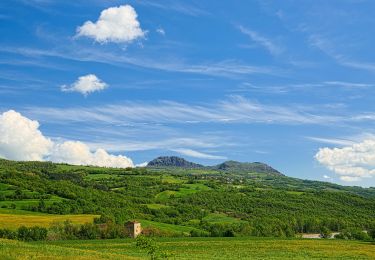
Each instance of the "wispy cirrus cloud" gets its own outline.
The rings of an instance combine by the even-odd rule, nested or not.
[[[278,55],[282,53],[284,49],[274,43],[271,39],[269,39],[257,32],[253,30],[246,28],[243,26],[238,26],[238,29],[244,34],[250,37],[251,40],[265,49],[272,55]]]
[[[222,156],[214,155],[197,151],[195,150],[183,148],[179,148],[175,149],[172,149],[170,150],[186,156],[203,159],[218,160],[223,160],[228,158],[224,156]]]
[[[351,145],[354,144],[354,141],[345,139],[335,138],[331,138],[313,137],[307,137],[305,138],[316,142],[330,144],[343,146],[347,145]]]
[[[249,100],[240,96],[233,96],[229,99],[211,103],[199,104],[190,104],[167,101],[160,101],[156,103],[151,103],[127,102],[120,104],[99,106],[95,107],[73,107],[64,109],[51,107],[33,107],[23,108],[24,112],[28,113],[41,120],[61,122],[98,122],[114,124],[131,123],[166,124],[172,123],[185,124],[208,123],[206,122],[225,124],[233,123],[252,124],[276,124],[287,125],[310,124],[326,125],[333,124],[345,124],[351,122],[358,122],[375,117],[375,113],[359,114],[350,114],[346,111],[332,113],[327,111],[323,105],[322,108],[313,108],[310,106],[304,106],[292,105],[286,106],[263,104]]]
[[[171,11],[181,13],[186,15],[195,16],[209,15],[210,14],[208,11],[191,4],[187,4],[186,2],[178,1],[179,0],[168,1],[161,3],[160,1],[144,0],[138,0],[137,2],[138,4],[156,8],[168,11]]]
[[[274,67],[260,66],[252,65],[236,60],[224,60],[213,62],[191,63],[181,59],[166,60],[154,59],[150,58],[125,56],[121,54],[113,52],[99,51],[88,47],[76,49],[74,48],[68,50],[60,49],[47,50],[26,48],[0,47],[0,52],[11,53],[29,57],[52,57],[84,62],[93,62],[106,64],[119,67],[127,67],[131,65],[142,68],[171,72],[188,73],[193,74],[213,76],[224,77],[233,77],[244,76],[254,74],[261,74],[278,76],[286,74],[284,70]]]
[[[210,136],[206,135],[201,135],[198,137],[165,137],[157,136],[157,140],[144,140],[140,141],[127,139],[119,141],[120,140],[113,140],[107,139],[102,141],[96,142],[86,142],[91,148],[95,149],[102,148],[112,152],[129,151],[135,151],[158,150],[156,149],[164,150],[173,151],[177,149],[182,149],[179,147],[188,147],[196,149],[202,149],[222,147],[234,145],[227,138]],[[222,144],[224,139],[227,143]]]
[[[352,58],[349,58],[348,55],[340,53],[335,45],[334,41],[328,38],[318,34],[313,34],[308,37],[308,40],[311,46],[317,48],[337,62],[339,65],[356,69],[365,70],[371,72],[375,72],[375,63],[367,62],[360,61]]]

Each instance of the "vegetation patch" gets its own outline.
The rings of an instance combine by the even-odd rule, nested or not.
[[[210,213],[210,214],[202,219],[205,221],[211,223],[216,223],[229,224],[242,223],[246,221],[241,221],[240,219],[228,216],[226,214],[220,213]]]

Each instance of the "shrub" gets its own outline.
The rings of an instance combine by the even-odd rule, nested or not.
[[[171,255],[161,250],[160,249],[154,240],[150,238],[148,238],[142,235],[141,235],[136,238],[136,245],[138,248],[146,250],[147,253],[150,257],[153,260],[161,258],[167,258]]]
[[[78,233],[78,237],[81,239],[96,239],[100,237],[100,231],[97,225],[89,223],[84,223],[86,224],[81,225],[79,230]]]
[[[365,232],[360,229],[357,229],[353,228],[351,229],[346,229],[341,232],[341,233],[336,235],[335,238],[339,239],[356,240],[370,240],[370,236]]]
[[[47,236],[47,232],[48,233],[46,228],[36,226],[34,227],[29,228],[24,226],[22,226],[18,228],[17,233],[17,237],[19,240],[26,241],[31,241],[46,240]]]
[[[12,239],[16,239],[17,237],[17,233],[18,232],[7,229],[0,229],[0,238]]]

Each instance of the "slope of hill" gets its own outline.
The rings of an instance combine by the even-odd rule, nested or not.
[[[182,158],[174,156],[162,156],[164,157],[159,157],[149,162],[147,166],[150,167],[172,167],[191,168],[201,168],[205,166],[202,166],[202,165],[190,162]]]
[[[37,212],[66,215],[77,214],[86,214],[101,215],[120,224],[130,219],[144,220],[152,232],[169,236],[178,236],[190,234],[194,236],[228,236],[234,234],[260,236],[292,236],[301,232],[319,232],[324,227],[336,232],[348,228],[367,229],[375,225],[375,188],[346,187],[329,183],[296,179],[277,174],[247,174],[223,171],[210,168],[189,168],[179,167],[119,169],[69,165],[46,162],[19,162],[0,160],[0,212],[6,210],[7,214],[15,214]]]
[[[263,173],[273,175],[277,175],[281,176],[282,174],[281,173],[270,166],[266,164],[258,162],[250,163],[245,163],[234,161],[227,161],[223,163],[216,166],[214,166],[211,168],[226,172],[239,173]]]

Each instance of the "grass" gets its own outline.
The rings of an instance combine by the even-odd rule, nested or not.
[[[7,210],[0,210],[0,228],[4,228],[15,229],[21,226],[38,226],[49,227],[52,223],[57,222],[64,222],[65,220],[69,220],[76,224],[82,224],[88,222],[92,222],[95,217],[99,217],[96,215],[57,215],[37,213],[28,214],[25,210],[22,214],[20,210],[13,213],[11,210],[5,211]]]
[[[124,256],[117,254],[109,252],[101,252],[96,249],[92,250],[86,249],[69,248],[60,246],[39,244],[33,244],[10,240],[0,239],[0,259],[6,260],[21,259],[51,259],[62,260],[69,259],[86,260],[109,259],[124,259]],[[141,259],[137,257],[126,256],[125,260],[126,259]]]
[[[154,197],[160,201],[164,201],[168,200],[171,196],[178,197],[183,197],[192,194],[202,191],[206,191],[212,189],[207,186],[201,183],[197,183],[193,184],[183,184],[183,186],[176,191],[167,190],[159,193]]]
[[[0,207],[6,207],[10,208],[13,203],[15,205],[17,209],[21,209],[30,206],[35,206],[39,205],[40,199],[24,199],[20,200],[14,200],[0,201]],[[47,199],[44,200],[45,204],[48,205],[52,204],[55,202],[59,202],[63,201],[63,199],[57,196],[51,196],[51,198]]]
[[[161,238],[156,240],[160,249],[168,252],[172,254],[174,259],[286,259],[375,259],[375,245],[370,243],[354,241],[328,240],[277,239],[271,238],[239,238]],[[125,259],[147,259],[145,252],[138,249],[135,246],[134,240],[126,239],[122,240],[99,240],[35,242],[31,244],[27,244],[18,242],[3,242],[2,248],[6,248],[8,253],[12,253],[17,256],[15,252],[20,252],[20,258],[26,254],[22,251],[25,249],[29,250],[35,254],[35,250],[39,247],[38,256],[41,257],[45,254],[51,254],[58,252],[65,256],[71,257],[75,254],[74,260],[92,253],[93,257],[101,255],[102,259],[116,259],[120,258]],[[6,259],[4,254],[0,253],[0,259]],[[13,250],[8,250],[9,246]]]
[[[169,224],[146,220],[140,220],[141,224],[143,228],[149,227],[153,227],[159,229],[159,230],[168,232],[173,233],[184,233],[189,234],[191,230],[202,231],[198,229],[193,227],[178,225]]]

